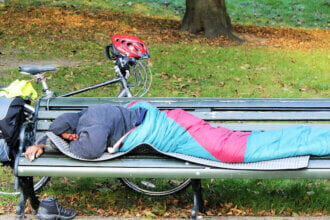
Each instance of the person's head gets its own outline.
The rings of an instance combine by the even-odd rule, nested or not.
[[[74,141],[79,139],[77,138],[79,138],[77,134],[71,133],[63,133],[59,135],[64,139],[70,141]]]
[[[54,120],[50,126],[49,130],[55,134],[62,137],[68,140],[73,140],[76,138],[72,136],[73,134],[75,136],[78,123],[79,120],[82,114],[81,112],[77,113],[66,113],[61,115]]]

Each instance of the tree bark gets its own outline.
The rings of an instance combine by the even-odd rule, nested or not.
[[[186,0],[186,9],[185,14],[182,21],[181,30],[190,32],[195,34],[204,31],[206,37],[211,38],[215,38],[221,35],[228,37],[233,40],[240,41],[242,40],[233,34],[233,29],[231,24],[231,20],[226,10],[225,0]]]

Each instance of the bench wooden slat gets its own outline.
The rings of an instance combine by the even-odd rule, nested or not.
[[[46,131],[44,132],[37,132],[36,135],[35,139],[37,140],[45,135],[46,135]]]
[[[187,108],[192,107],[192,102],[195,108],[209,107],[216,108],[267,108],[271,109],[278,108],[299,108],[306,109],[310,108],[314,109],[329,108],[330,104],[329,99],[273,99],[251,98],[243,98],[239,99],[231,98],[178,98],[174,97],[168,98],[120,98],[98,97],[67,97],[65,98],[59,98],[41,101],[41,106],[62,107],[85,107],[92,104],[96,104],[111,103],[117,105],[122,105],[138,99],[138,100],[142,100],[147,101],[158,107],[163,108]]]
[[[209,123],[213,126],[221,126],[232,130],[241,131],[253,131],[257,130],[264,131],[274,129],[279,129],[287,127],[298,126],[311,126],[315,127],[328,128],[330,129],[330,124],[326,123],[295,123],[297,122],[289,123],[259,123],[247,122],[245,123]]]
[[[304,111],[298,112],[286,112],[256,111],[257,112],[251,111],[229,111],[227,112],[192,112],[192,114],[205,120],[253,120],[257,121],[270,120],[285,120],[290,121],[295,120],[293,121],[300,120],[330,120],[330,112],[302,112]]]
[[[33,166],[18,166],[18,176],[57,176],[64,177],[62,176],[73,177],[93,177],[134,178],[188,178],[201,179],[205,178],[240,179],[323,179],[330,179],[330,174],[329,169],[309,169],[269,171],[241,170],[235,170],[215,168],[194,168],[190,169],[186,168],[155,168],[113,167],[84,167],[83,169],[80,167],[65,167],[57,166],[59,167]]]
[[[281,128],[295,126],[301,125],[306,126],[312,126],[316,127],[329,128],[330,130],[330,124],[328,123],[299,123],[295,122],[291,123],[262,123],[264,122],[256,123],[250,122],[246,122],[244,123],[210,123],[213,127],[219,126],[238,131],[243,131],[264,130],[279,129]],[[48,130],[51,123],[51,121],[47,121],[41,120],[42,121],[38,121],[37,126],[38,132],[41,131],[46,131]]]
[[[308,120],[306,121],[313,120],[317,121],[326,120],[330,120],[330,112],[324,111],[289,111],[283,112],[279,111],[220,111],[218,112],[192,112],[190,113],[205,120],[252,120],[256,121],[265,120],[284,120],[288,121],[299,120]],[[75,111],[47,111],[41,110],[38,114],[38,118],[42,120],[45,119],[54,119],[60,115],[64,113],[71,112],[77,112]]]

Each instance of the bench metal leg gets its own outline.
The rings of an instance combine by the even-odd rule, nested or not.
[[[200,212],[204,213],[205,211],[204,202],[202,198],[202,194],[201,179],[192,179],[192,187],[194,192],[194,196],[193,198],[194,202],[194,206],[191,212],[192,214],[192,219],[196,219],[198,214],[198,212]]]
[[[16,213],[16,219],[23,219],[25,218],[25,214],[24,214],[27,200],[30,199],[30,203],[34,211],[34,214],[36,214],[39,207],[39,201],[35,194],[34,189],[33,181],[33,177],[16,177],[18,178],[18,182],[20,193],[20,200],[18,206],[17,204]]]

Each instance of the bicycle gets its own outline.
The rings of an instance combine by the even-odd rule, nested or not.
[[[49,89],[45,75],[46,72],[55,71],[58,69],[54,66],[50,65],[40,66],[26,65],[19,68],[21,73],[32,76],[36,82],[41,82],[44,94],[41,98],[62,97],[67,97],[71,96],[94,89],[116,83],[120,83],[122,88],[117,97],[140,97],[146,94],[150,88],[152,80],[152,73],[145,61],[150,56],[147,48],[145,47],[143,42],[134,36],[120,35],[115,35],[111,38],[112,43],[105,48],[106,57],[114,62],[115,66],[114,67],[116,78],[71,92],[56,96],[56,95],[53,91]],[[191,181],[190,179],[166,180],[131,178],[121,178],[120,180],[124,185],[137,192],[155,196],[169,195],[182,190],[189,186]],[[25,105],[25,113],[27,117],[26,124],[30,126],[32,125],[35,109],[30,105]],[[34,187],[35,191],[40,190],[50,179],[50,177],[42,177],[34,180]],[[131,41],[132,40],[143,46],[141,50],[143,53],[137,53],[135,47],[133,52],[127,47],[132,46]],[[20,192],[4,190],[5,187],[0,185],[0,195],[18,195]],[[25,139],[30,140],[28,144],[34,143],[33,128],[34,127],[27,127],[28,132],[26,133],[32,137],[25,137]],[[133,76],[133,80],[129,82],[130,77]],[[5,172],[7,176],[9,172],[5,170]]]

